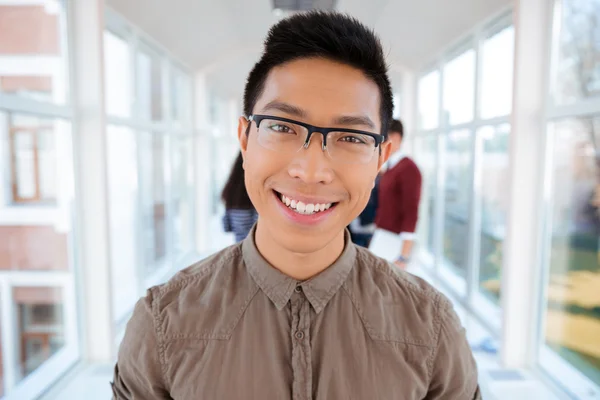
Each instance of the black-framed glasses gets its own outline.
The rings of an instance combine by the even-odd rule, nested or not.
[[[262,147],[286,154],[294,153],[303,148],[308,148],[313,133],[317,132],[322,134],[322,150],[327,152],[333,161],[348,164],[365,164],[371,161],[384,139],[382,135],[359,130],[339,128],[323,128],[286,118],[266,115],[252,115],[247,118],[256,123],[258,133],[257,140]]]

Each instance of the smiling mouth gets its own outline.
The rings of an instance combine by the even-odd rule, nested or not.
[[[338,204],[337,202],[329,203],[305,203],[301,201],[295,200],[284,195],[276,191],[274,191],[278,199],[286,206],[293,211],[299,214],[304,215],[312,215],[320,213],[330,209]]]

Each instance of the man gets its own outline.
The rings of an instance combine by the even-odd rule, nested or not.
[[[404,269],[409,261],[413,246],[415,229],[417,224],[422,179],[421,174],[417,166],[402,150],[402,144],[404,133],[403,124],[398,120],[393,120],[389,127],[388,136],[392,153],[387,163],[387,169],[381,179],[379,190],[379,205],[375,222],[377,228],[399,235],[400,257],[394,262]]]
[[[262,57],[248,76],[244,99],[244,116],[239,119],[238,134],[244,161],[246,187],[260,218],[247,239],[179,273],[167,284],[149,289],[147,296],[138,302],[123,341],[115,371],[113,392],[116,399],[465,399],[479,398],[476,367],[462,328],[448,300],[423,281],[402,272],[395,273],[388,263],[351,243],[344,227],[365,207],[378,170],[390,154],[390,144],[384,141],[392,110],[392,98],[382,47],[373,33],[357,21],[341,14],[307,13],[282,20],[269,31]]]

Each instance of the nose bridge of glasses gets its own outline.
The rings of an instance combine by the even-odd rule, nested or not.
[[[321,150],[324,151],[327,149],[327,131],[319,128],[313,127],[306,129],[307,134],[306,138],[304,141],[302,148],[307,149],[309,148],[311,142],[316,132],[317,136],[321,136]]]

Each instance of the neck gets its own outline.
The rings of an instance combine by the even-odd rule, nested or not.
[[[262,225],[259,220],[255,234],[255,242],[258,250],[268,263],[283,273],[297,280],[303,281],[317,275],[335,262],[344,250],[344,231],[342,231],[331,241],[324,247],[313,252],[303,253],[291,251],[276,239],[267,228]]]

